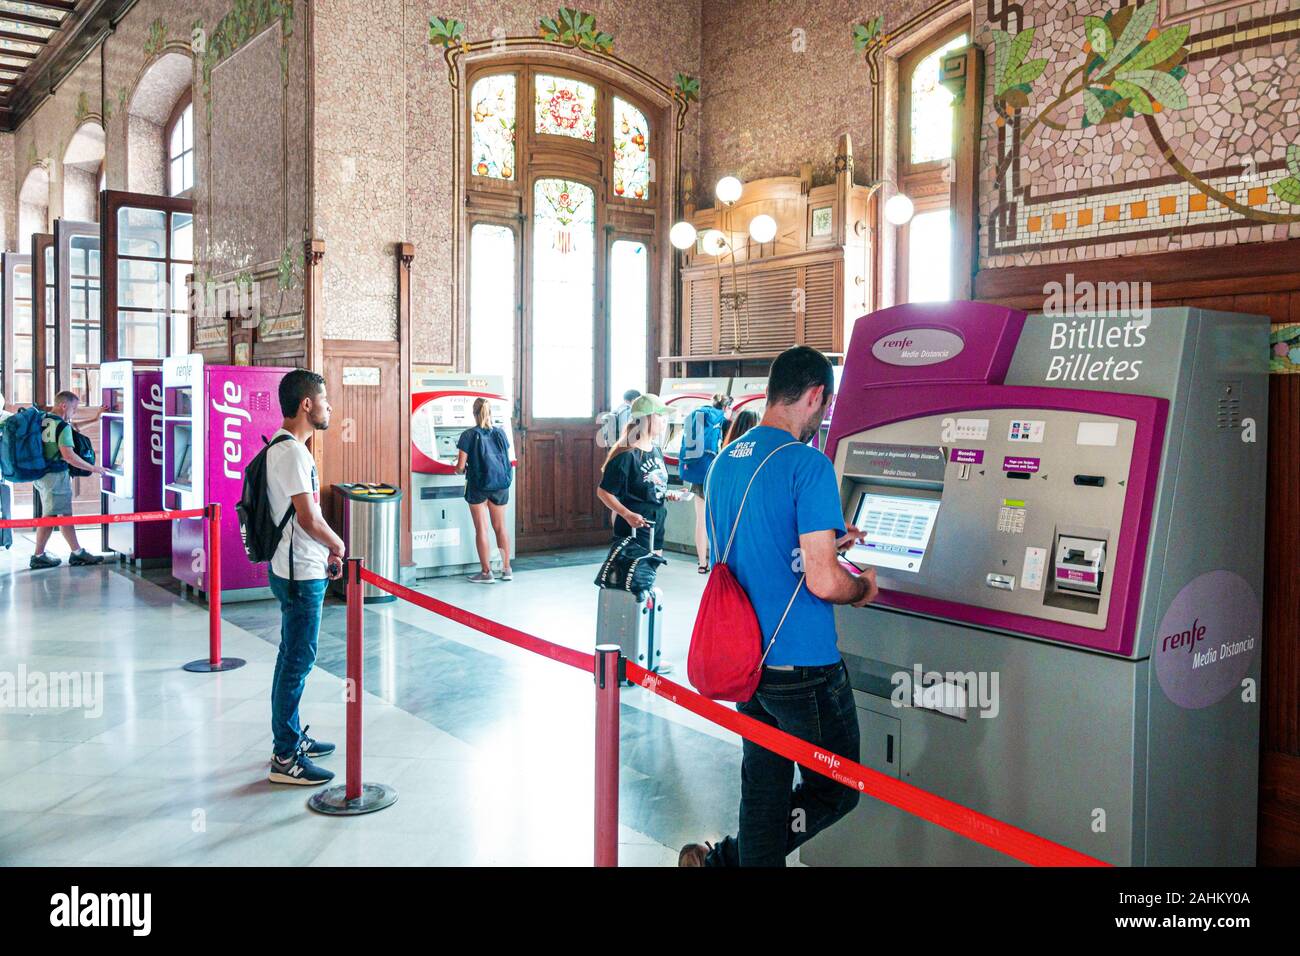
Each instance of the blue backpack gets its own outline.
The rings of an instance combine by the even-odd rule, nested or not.
[[[0,424],[0,474],[7,481],[26,482],[34,481],[50,471],[50,464],[45,457],[42,435],[45,413],[35,407],[28,407],[20,410]]]
[[[681,478],[685,481],[703,484],[707,477],[708,469],[719,449],[723,435],[723,427],[726,420],[725,413],[711,405],[703,405],[691,411],[685,419],[681,446],[679,471]]]

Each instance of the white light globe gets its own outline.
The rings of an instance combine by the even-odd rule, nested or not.
[[[715,188],[715,194],[718,199],[725,204],[733,203],[740,199],[743,189],[743,185],[737,177],[727,176],[719,180]]]
[[[703,236],[703,241],[704,251],[708,254],[716,256],[722,255],[727,250],[727,241],[724,233],[716,229],[708,229]]]
[[[749,235],[755,242],[762,244],[772,241],[777,232],[777,223],[774,218],[766,214],[760,214],[752,219],[749,224]]]
[[[914,203],[905,195],[900,193],[893,196],[886,201],[884,208],[884,214],[887,221],[896,226],[901,226],[907,224],[913,216],[914,210]]]
[[[679,250],[685,250],[691,247],[696,241],[697,231],[691,223],[682,221],[673,225],[670,230],[669,237],[671,244]]]

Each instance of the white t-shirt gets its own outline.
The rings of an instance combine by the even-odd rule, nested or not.
[[[319,482],[313,458],[307,447],[282,428],[271,437],[271,442],[281,435],[289,435],[291,439],[268,448],[266,458],[267,489],[271,513],[277,523],[292,506],[292,497],[308,491],[319,504]],[[327,578],[328,548],[304,532],[295,513],[285,526],[278,546],[271,563],[272,572],[283,579],[314,580]],[[293,574],[289,573],[291,548],[293,557]]]

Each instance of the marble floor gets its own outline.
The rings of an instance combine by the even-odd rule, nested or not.
[[[269,687],[278,641],[278,607],[268,600],[224,607],[224,654],[248,660],[244,668],[221,674],[187,674],[179,664],[206,655],[207,609],[176,594],[165,572],[138,573],[119,565],[30,571],[31,532],[17,532],[13,551],[0,551],[0,678],[31,689],[33,673],[45,676],[61,692],[0,702],[0,863],[87,865],[589,865],[592,854],[593,689],[590,676],[499,642],[403,603],[366,606],[364,779],[396,787],[398,803],[376,814],[347,818],[322,817],[304,806],[313,789],[269,785]],[[680,844],[734,831],[739,795],[740,743],[734,736],[638,688],[622,690],[619,853],[622,865],[674,865]],[[589,554],[522,562],[513,582],[476,587],[460,579],[432,579],[419,585],[430,594],[556,642],[588,650],[594,641],[596,565]],[[302,712],[314,736],[339,743],[339,752],[321,762],[342,777],[345,757],[344,606],[330,598],[324,612],[317,665],[308,682]],[[673,556],[659,578],[665,597],[664,653],[682,682],[693,611],[703,584],[690,556]],[[57,538],[50,551],[66,557],[66,546]]]

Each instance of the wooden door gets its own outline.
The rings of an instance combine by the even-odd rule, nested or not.
[[[536,176],[529,191],[527,224],[524,231],[523,326],[521,331],[519,460],[518,549],[522,551],[600,543],[609,538],[610,518],[596,496],[604,450],[597,445],[596,415],[609,407],[606,383],[605,261],[603,224],[597,198],[601,184],[567,174]]]
[[[54,238],[52,234],[34,233],[31,238],[32,290],[32,319],[34,334],[32,339],[34,376],[33,387],[33,402],[44,407],[50,405],[60,387],[58,356],[59,347],[57,317],[54,300],[54,281],[57,271],[54,259]]]

